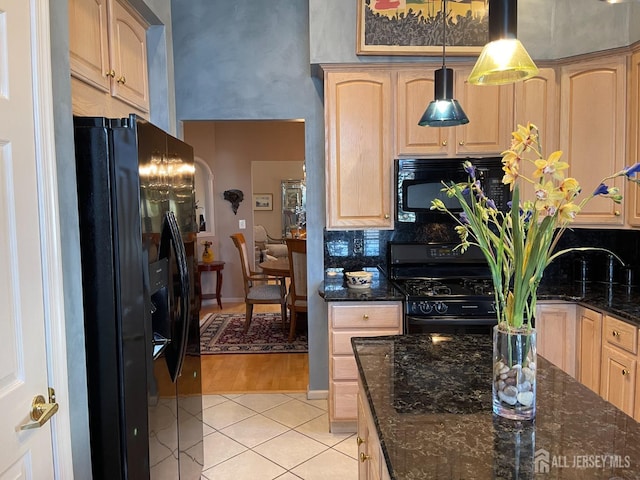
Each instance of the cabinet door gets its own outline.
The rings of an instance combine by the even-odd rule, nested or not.
[[[602,314],[582,307],[578,307],[579,336],[578,369],[579,381],[599,395],[600,387],[601,351],[602,343]]]
[[[69,0],[69,42],[71,75],[87,83],[101,91],[108,92],[110,87],[110,74],[108,40],[107,34],[108,28],[106,0]]]
[[[518,125],[525,125],[529,122],[537,126],[543,155],[547,156],[558,149],[558,123],[559,101],[555,70],[551,68],[541,68],[538,75],[515,84],[515,118],[513,129]],[[534,195],[534,186],[528,182],[521,182],[521,197],[531,199]],[[527,162],[522,162],[522,173],[530,178],[535,167]]]
[[[605,345],[602,351],[601,386],[600,394],[605,399],[632,417],[634,413],[634,403],[636,374],[636,367],[637,363],[635,357],[615,348]]]
[[[571,376],[576,377],[576,304],[538,304],[535,322],[537,334],[537,353],[553,363]]]
[[[629,78],[631,83],[629,90],[630,98],[628,116],[630,124],[629,126],[628,149],[628,165],[632,165],[640,161],[640,52],[635,52],[631,57]],[[639,188],[630,186],[628,196],[624,200],[627,210],[627,217],[629,225],[640,226],[640,195]]]
[[[149,111],[149,102],[147,68],[146,37],[146,25],[117,0],[109,1],[110,9],[110,53],[111,65],[115,75],[112,81],[112,95],[128,103],[145,111]]]
[[[510,146],[511,138],[511,133],[514,129],[513,120],[513,108],[514,92],[512,84],[497,86],[479,86],[468,83],[467,78],[471,71],[471,67],[460,67],[455,69],[455,86],[454,96],[458,99],[470,122],[466,125],[455,127],[455,155],[484,155],[493,154],[498,155]]]
[[[379,71],[362,72],[327,72],[325,78],[326,171],[327,229],[366,228],[393,229],[391,186],[393,174],[391,99],[391,73]]]
[[[562,67],[561,89],[560,145],[564,155],[563,159],[570,163],[569,175],[577,179],[586,194],[592,192],[603,178],[622,169],[625,163],[626,59],[623,55],[617,57],[580,62]],[[577,217],[575,225],[611,224],[616,225],[623,224],[622,206],[614,203],[610,199],[594,198]],[[617,186],[624,192],[624,181],[618,178],[608,184]]]
[[[418,123],[430,102],[434,99],[434,77],[435,67],[418,70],[399,71],[397,75],[397,114],[396,123],[397,155],[435,155],[444,156],[448,154],[450,140],[451,128],[438,128],[419,126]]]

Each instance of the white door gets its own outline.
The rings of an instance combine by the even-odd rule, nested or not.
[[[56,417],[36,429],[20,430],[21,425],[32,423],[30,416],[32,400],[39,394],[48,402],[48,388],[59,372],[53,362],[51,344],[60,341],[58,317],[62,290],[47,285],[56,274],[59,259],[46,258],[60,246],[49,248],[42,239],[59,246],[59,234],[51,226],[57,223],[57,209],[52,204],[52,187],[47,185],[52,159],[51,110],[50,76],[42,71],[50,54],[48,37],[48,0],[0,0],[0,337],[2,344],[0,353],[0,479],[53,479],[67,467],[54,466],[53,438],[60,441],[63,451],[68,452],[67,438],[58,438],[56,432],[67,429],[67,425],[55,426]],[[62,423],[67,424],[68,412],[64,412]],[[62,389],[63,399],[67,396],[65,383]],[[58,345],[53,350],[60,352]]]

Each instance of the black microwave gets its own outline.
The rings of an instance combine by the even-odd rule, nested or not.
[[[442,191],[444,187],[443,182],[448,184],[452,182],[458,183],[468,181],[469,177],[463,166],[463,162],[467,160],[473,164],[476,170],[476,178],[480,181],[486,196],[494,201],[498,210],[507,211],[508,207],[507,203],[511,198],[509,186],[502,183],[504,173],[502,169],[502,157],[484,157],[478,158],[404,159],[395,159],[395,178],[396,198],[395,221],[401,223],[424,223],[448,221],[450,217],[444,212],[431,210],[431,202],[435,199],[440,199],[452,213],[460,213],[462,209],[456,197],[450,198]]]

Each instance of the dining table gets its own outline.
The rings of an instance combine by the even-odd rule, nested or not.
[[[281,277],[290,277],[290,269],[289,262],[288,258],[278,258],[275,260],[269,260],[259,263],[258,266],[264,274],[272,276]]]

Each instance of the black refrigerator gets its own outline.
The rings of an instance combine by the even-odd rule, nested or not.
[[[197,262],[193,148],[141,118],[133,115],[127,118],[74,117],[74,127],[80,235],[92,470],[94,479],[200,479],[203,464],[201,375],[199,344],[199,300],[194,288]]]

